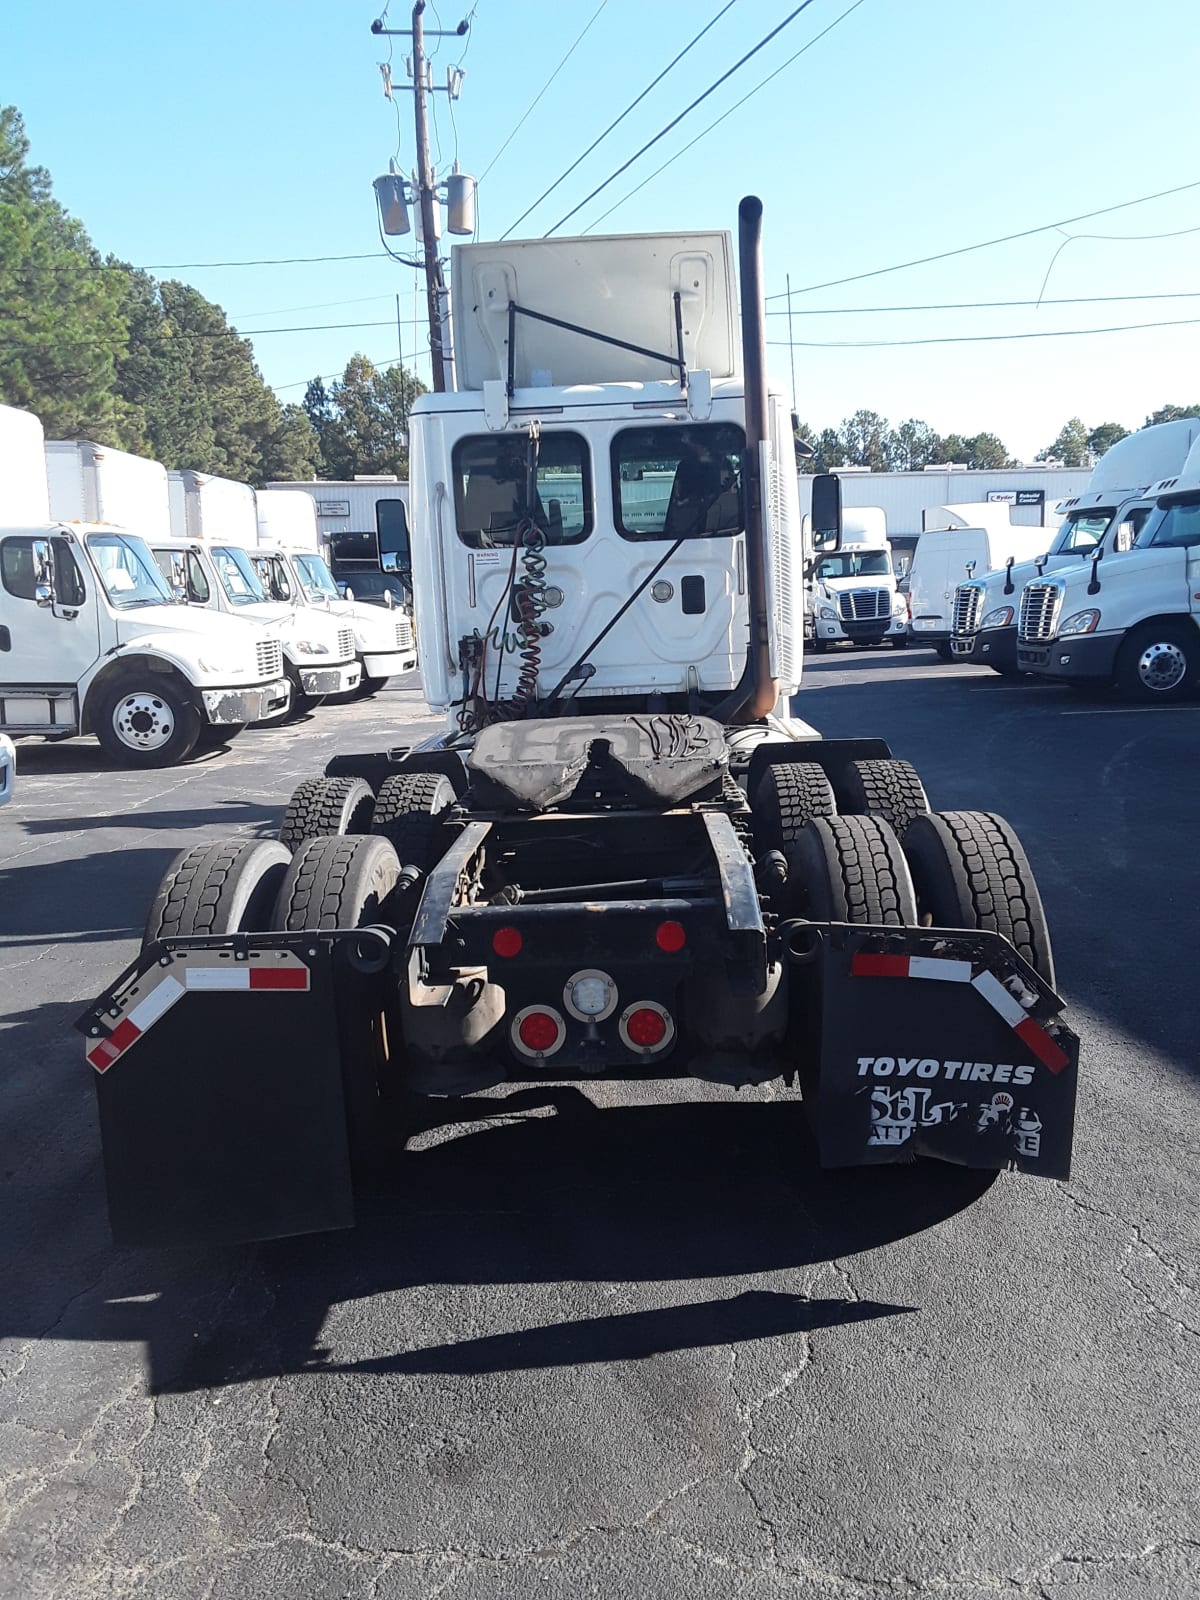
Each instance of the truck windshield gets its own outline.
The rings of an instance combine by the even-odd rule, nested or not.
[[[88,551],[111,604],[119,610],[142,606],[174,603],[174,598],[144,541],[132,534],[89,534],[86,540]]]
[[[325,562],[321,557],[312,555],[295,555],[292,560],[301,586],[308,600],[319,600],[324,598],[335,600],[339,598],[338,590]]]
[[[1061,530],[1058,546],[1060,551],[1082,551],[1091,550],[1102,541],[1114,514],[1112,508],[1096,508],[1071,515]]]
[[[211,557],[219,579],[230,602],[235,605],[244,605],[265,602],[267,596],[257,576],[245,551],[238,546],[212,547]]]
[[[1200,500],[1194,498],[1187,501],[1177,502],[1167,507],[1149,542],[1156,547],[1189,547],[1200,545]]]
[[[613,500],[618,532],[630,540],[697,538],[734,535],[742,530],[741,455],[746,445],[742,430],[733,424],[702,424],[698,425],[663,425],[625,430],[615,437],[612,448]]]
[[[888,576],[892,571],[888,552],[876,550],[860,552],[844,551],[824,557],[817,564],[814,575],[818,580],[837,579],[865,576]]]

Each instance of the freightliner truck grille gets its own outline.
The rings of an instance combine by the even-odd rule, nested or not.
[[[265,679],[276,679],[282,674],[282,648],[279,641],[266,640],[256,643],[256,664],[259,675]]]
[[[957,635],[973,635],[978,631],[983,597],[983,591],[972,585],[961,585],[956,590],[952,631]]]
[[[354,637],[351,629],[341,629],[338,634],[339,659],[344,659],[354,654]]]
[[[838,607],[841,621],[868,621],[890,617],[891,595],[887,589],[864,589],[841,592],[838,597]]]
[[[1048,640],[1054,637],[1062,591],[1057,584],[1033,582],[1025,587],[1021,599],[1019,621],[1019,636],[1021,640],[1032,642]]]

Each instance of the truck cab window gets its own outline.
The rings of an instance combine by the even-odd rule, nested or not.
[[[246,552],[238,546],[214,547],[211,551],[211,558],[218,577],[231,603],[237,605],[260,603],[267,599],[267,595]]]
[[[293,558],[296,573],[309,601],[319,601],[323,599],[337,600],[339,596],[336,585],[323,558],[315,555],[298,555]]]
[[[148,548],[139,537],[106,533],[87,535],[87,548],[111,604],[118,609],[129,609],[141,606],[173,603],[173,597]]]
[[[1188,547],[1200,545],[1200,500],[1192,500],[1168,506],[1150,541],[1154,547]]]
[[[9,537],[0,542],[0,580],[5,590],[16,598],[31,601],[35,600],[37,585],[50,583],[51,579],[50,557],[48,540],[25,537]]]
[[[211,597],[211,589],[201,563],[196,555],[189,551],[187,555],[186,586],[186,593],[189,601],[198,604],[207,605]]]
[[[518,528],[534,519],[549,544],[579,543],[589,535],[593,525],[590,465],[585,442],[579,434],[555,431],[542,433],[538,454],[535,506],[526,506],[528,436],[519,433],[465,437],[456,444],[452,453],[456,523],[460,540],[471,549],[511,547]]]
[[[1090,551],[1102,541],[1112,519],[1113,512],[1107,508],[1078,514],[1071,517],[1069,531],[1061,547],[1064,551],[1077,552]]]
[[[266,598],[279,602],[289,602],[292,598],[292,586],[283,561],[277,557],[265,555],[255,555],[251,559],[254,572]]]
[[[744,527],[741,487],[741,456],[746,444],[742,428],[732,424],[674,425],[628,429],[618,434],[612,444],[613,501],[618,533],[630,540],[694,538],[732,536]]]

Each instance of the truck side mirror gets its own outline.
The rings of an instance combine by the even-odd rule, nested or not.
[[[395,605],[395,597],[393,592],[390,588],[384,589],[384,604],[387,609],[394,609]]]
[[[965,563],[965,567],[968,579],[972,578],[976,569],[977,563],[973,558]]]
[[[1090,596],[1100,592],[1099,571],[1099,565],[1104,553],[1104,548],[1102,544],[1098,544],[1091,552],[1091,575],[1087,591]]]
[[[812,479],[812,511],[813,549],[823,552],[835,551],[840,548],[842,535],[842,502],[840,478],[835,474],[819,474]]]
[[[45,582],[38,582],[34,588],[34,598],[36,605],[40,608],[49,608],[53,606],[55,598],[52,584]]]
[[[1015,557],[1011,555],[1007,558],[1006,565],[1006,576],[1003,591],[1005,595],[1009,595],[1015,592],[1015,586],[1012,581],[1011,575],[1011,571],[1015,563]]]

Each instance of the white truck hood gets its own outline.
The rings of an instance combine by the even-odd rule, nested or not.
[[[388,653],[397,648],[397,622],[404,620],[403,610],[368,605],[353,601],[330,601],[329,610],[331,616],[344,619],[353,628],[358,648],[365,653]]]

